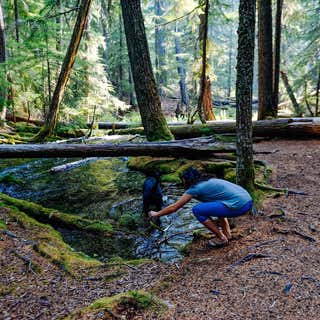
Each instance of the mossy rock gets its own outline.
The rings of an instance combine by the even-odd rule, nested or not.
[[[86,231],[96,233],[105,233],[112,234],[113,228],[111,224],[101,222],[101,221],[85,219],[71,214],[66,214],[56,210],[45,208],[37,204],[27,201],[13,198],[2,193],[0,193],[0,201],[4,202],[6,205],[15,207],[37,220],[44,223],[48,223],[53,225]]]
[[[75,252],[71,247],[64,242],[60,233],[53,229],[50,225],[42,224],[16,208],[8,208],[8,214],[11,219],[19,223],[19,225],[30,232],[31,240],[36,243],[33,248],[36,251],[53,263],[57,265],[72,275],[77,275],[80,270],[99,266],[103,263],[95,259],[88,257],[83,254]]]
[[[229,168],[224,170],[224,179],[234,183],[236,183],[236,169],[234,168]]]
[[[63,320],[73,320],[85,318],[95,318],[99,315],[105,317],[107,320],[111,315],[111,318],[116,317],[121,317],[121,312],[125,311],[127,307],[128,308],[133,309],[136,313],[140,315],[145,313],[152,312],[152,315],[161,315],[166,311],[167,307],[160,299],[149,293],[141,290],[135,290],[122,293],[109,297],[102,298],[95,301],[92,304],[85,308],[72,314]]]

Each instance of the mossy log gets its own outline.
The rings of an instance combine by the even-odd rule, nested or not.
[[[13,206],[24,212],[33,218],[43,223],[47,223],[54,226],[64,227],[74,229],[95,233],[112,234],[113,232],[113,228],[111,224],[101,222],[101,221],[85,219],[71,214],[66,214],[56,210],[52,209],[45,208],[37,204],[31,202],[10,197],[10,196],[0,193],[0,201],[9,206]]]
[[[266,120],[253,121],[253,136],[258,137],[290,137],[303,138],[320,137],[320,118],[282,118],[284,119]],[[207,136],[215,134],[220,134],[231,133],[236,134],[236,123],[233,121],[214,121],[204,124],[182,125],[168,126],[176,139],[182,139],[193,138],[201,136]],[[111,134],[143,134],[143,128],[129,128],[131,129],[115,130]]]
[[[216,142],[214,138],[206,138],[192,139],[181,141],[152,142],[136,143],[108,144],[83,145],[75,144],[39,144],[17,145],[0,145],[0,158],[49,158],[66,157],[70,158],[75,157],[108,157],[131,156],[143,156],[147,155],[157,157],[180,157],[194,159],[198,159],[210,157],[217,157],[217,154],[235,152],[235,148],[234,144],[228,143]]]
[[[21,210],[15,207],[8,207],[6,210],[6,214],[9,222],[11,220],[18,223],[23,229],[28,231],[28,238],[34,242],[33,249],[48,260],[57,265],[72,275],[76,276],[82,274],[81,270],[91,268],[98,267],[102,265],[100,261],[86,256],[83,254],[75,252],[69,245],[64,242],[60,233],[55,230],[49,225],[40,223]],[[0,198],[0,204],[3,205],[2,200]],[[8,223],[8,227],[12,224]],[[40,268],[38,271],[41,272]]]

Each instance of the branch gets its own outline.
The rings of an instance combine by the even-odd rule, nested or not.
[[[255,181],[255,186],[260,189],[263,190],[268,190],[280,192],[284,192],[287,197],[290,194],[307,195],[309,195],[308,194],[302,191],[297,190],[293,190],[286,188],[279,188],[266,185],[256,182]]]

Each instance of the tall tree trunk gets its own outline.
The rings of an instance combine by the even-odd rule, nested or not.
[[[272,56],[272,15],[271,0],[259,0],[258,4],[258,8],[259,44],[259,89],[259,102],[258,119],[261,120],[265,119],[268,117],[276,117],[277,115],[273,108],[272,93],[272,86],[273,74],[272,69],[273,65]]]
[[[278,111],[279,93],[279,84],[280,68],[280,64],[281,58],[280,60],[281,40],[281,21],[283,4],[283,0],[277,0],[276,15],[275,28],[274,47],[273,68],[273,109],[277,116]]]
[[[53,131],[56,125],[58,114],[60,104],[63,98],[67,83],[69,79],[71,73],[72,67],[76,58],[81,39],[83,34],[86,23],[87,23],[91,0],[81,0],[78,11],[77,19],[74,27],[73,32],[63,64],[61,69],[56,87],[50,104],[49,111],[47,116],[46,123],[35,138],[36,139],[42,139],[52,134]]]
[[[118,93],[120,98],[122,98],[123,94],[123,64],[122,60],[123,48],[123,24],[121,14],[120,12],[119,17],[119,51],[120,59],[118,67],[118,73],[119,71],[118,78]]]
[[[164,38],[165,38],[165,32],[163,28],[156,26],[162,22],[162,18],[161,18],[164,13],[163,4],[164,0],[155,0],[155,17],[156,15],[155,24],[156,24],[155,31],[155,56],[156,76],[157,84],[160,96],[164,95],[163,87],[166,82],[166,73],[164,69],[165,67],[165,56],[166,54]]]
[[[188,111],[189,105],[189,98],[187,90],[186,81],[186,70],[184,66],[184,61],[180,56],[182,52],[181,45],[181,38],[180,40],[181,34],[181,28],[178,21],[177,23],[176,21],[176,25],[175,32],[176,32],[175,39],[175,49],[177,65],[177,70],[180,77],[179,83],[181,100],[181,104],[186,106],[187,110],[186,110],[188,115]]]
[[[2,81],[2,83],[5,83],[7,77],[6,66],[6,44],[5,33],[4,16],[2,6],[0,2],[0,78]],[[6,108],[7,90],[5,85],[1,85],[3,86],[0,86],[0,127],[4,124],[6,117]]]
[[[130,100],[129,104],[134,108],[132,109],[138,111],[137,104],[137,100],[133,83],[132,74],[130,64],[128,67],[128,80],[130,87]]]
[[[63,18],[62,14],[58,14],[62,12],[63,12],[63,5],[62,0],[56,0],[56,6],[58,10],[57,11],[58,16],[56,18],[56,48],[58,52],[60,52],[62,48],[63,27]]]
[[[302,115],[302,111],[300,106],[295,97],[294,93],[290,84],[288,80],[288,78],[285,72],[281,71],[280,72],[281,77],[286,89],[288,95],[292,103],[294,110],[294,111],[297,116],[301,116]]]
[[[140,0],[121,0],[122,11],[126,37],[130,63],[135,87],[140,114],[146,135],[148,140],[171,140],[173,137],[168,127],[161,109],[161,103],[153,73],[143,18],[141,9]]]
[[[49,51],[48,34],[48,27],[46,23],[45,25],[45,32],[46,50],[46,57],[47,69],[47,73],[48,91],[48,104],[52,103],[51,102],[52,95],[51,84],[51,69],[49,55]]]
[[[19,18],[18,1],[16,0],[14,0],[14,10],[15,26],[16,38],[16,42],[20,43],[19,27]]]
[[[201,54],[202,56],[201,76],[200,81],[200,92],[198,100],[198,104],[197,109],[199,117],[202,123],[205,123],[206,120],[214,120],[213,111],[208,109],[212,108],[211,96],[211,92],[209,93],[210,97],[210,106],[207,102],[208,98],[208,92],[205,91],[211,86],[206,82],[210,81],[206,74],[207,60],[207,49],[208,27],[208,21],[209,9],[210,5],[209,4],[209,0],[205,0],[205,9],[203,14],[200,14],[200,23],[199,32],[200,46],[202,50]]]
[[[251,192],[254,188],[254,174],[253,155],[252,132],[252,96],[253,74],[254,57],[255,37],[255,9],[256,5],[255,0],[240,0],[239,9],[238,45],[237,68],[236,93],[236,100],[237,108],[236,112],[237,124],[237,183],[241,185]]]
[[[105,47],[103,51],[103,55],[104,67],[106,74],[107,78],[109,78],[109,72],[108,63],[109,57],[108,52],[109,46],[108,27],[108,4],[107,0],[103,0],[102,2],[101,0],[101,10],[102,32],[103,34]],[[113,85],[113,82],[114,81],[110,80],[112,83]]]
[[[232,33],[232,27],[231,29],[230,27],[231,31],[229,35],[229,45],[228,43],[229,48],[228,57],[228,71],[227,88],[227,97],[230,98],[231,96],[231,88],[232,70],[232,55],[233,41],[234,41]]]

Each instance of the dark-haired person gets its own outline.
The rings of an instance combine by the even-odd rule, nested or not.
[[[215,246],[223,246],[228,244],[228,242],[232,237],[229,224],[227,218],[240,216],[248,212],[252,207],[252,198],[246,190],[240,186],[225,180],[212,178],[206,181],[200,181],[200,175],[197,169],[191,167],[182,173],[180,177],[184,185],[187,190],[177,202],[157,212],[153,211],[148,212],[150,217],[158,217],[173,213],[182,207],[193,198],[202,202],[193,207],[192,211],[196,218],[207,228],[216,235],[217,238],[209,243]],[[217,217],[222,229],[221,231],[211,219],[211,217]]]

